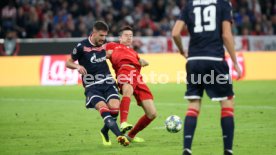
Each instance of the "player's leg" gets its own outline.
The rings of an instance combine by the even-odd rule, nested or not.
[[[113,119],[115,122],[116,123],[119,111],[120,103],[119,97],[117,97],[117,96],[113,94],[111,95],[107,98],[108,104],[108,108],[109,106],[111,113],[111,117],[112,115]],[[123,135],[123,133],[121,133],[122,135],[118,137],[117,138],[118,142],[125,146],[129,145],[130,142],[129,141],[126,136]],[[110,97],[111,96],[113,97]]]
[[[156,118],[157,114],[157,112],[154,104],[152,99],[146,99],[148,100],[143,100],[140,105],[141,105],[145,113],[146,114],[142,116],[135,125],[133,129],[128,133],[128,137],[135,142],[144,142],[144,140],[142,138],[136,137],[136,133],[137,134],[145,128]]]
[[[139,82],[136,86],[136,88],[134,92],[134,95],[138,105],[140,105],[143,109],[145,113],[146,114],[142,116],[135,125],[133,129],[129,132],[128,136],[135,142],[143,142],[143,139],[136,137],[136,134],[141,131],[146,127],[155,119],[157,114],[155,106],[153,100],[153,96],[151,92],[145,83],[143,82],[142,77],[141,75],[140,78]]]
[[[134,126],[132,125],[127,122],[129,110],[130,105],[131,101],[131,97],[133,93],[133,88],[131,84],[126,83],[122,85],[122,98],[120,106],[120,119],[121,129],[123,133],[124,133],[130,130],[130,129]]]
[[[110,110],[110,113],[115,122],[117,121],[117,119],[119,112],[120,101],[119,99],[118,90],[115,84],[111,84],[107,86],[109,88],[105,89],[104,98],[106,98],[107,105]],[[103,128],[101,130],[101,134],[103,138],[103,143],[109,142],[111,145],[111,141],[109,141],[109,138],[108,133],[109,129],[107,125],[104,124]]]
[[[201,104],[201,97],[202,99],[204,89],[202,83],[202,74],[204,69],[201,65],[200,67],[200,62],[196,61],[190,61],[186,64],[187,78],[187,90],[184,97],[186,99],[188,99],[188,106],[186,114],[184,121],[183,142],[183,155],[191,155],[192,153],[192,144],[196,128],[198,115],[199,115]]]
[[[102,88],[104,87],[103,85],[100,87],[99,87],[95,85],[88,88],[87,87],[85,91],[86,99],[86,108],[94,108],[99,112],[102,117],[104,121],[104,123],[116,136],[119,143],[125,146],[127,146],[129,143],[127,137],[123,136],[119,129],[117,124],[113,119],[110,113],[110,109],[108,107],[106,103],[106,97]],[[109,145],[108,143],[107,145]]]
[[[111,99],[107,102],[109,103],[107,104],[110,110],[110,113],[115,122],[117,121],[117,119],[119,112],[119,107],[120,103],[119,99]],[[111,140],[110,142],[108,134],[109,128],[105,123],[103,127],[101,130],[101,132],[100,132],[103,139],[103,144],[106,145],[104,144],[108,145],[111,145]]]
[[[127,146],[129,143],[128,139],[124,136],[122,134],[119,129],[119,128],[117,124],[112,117],[110,113],[110,110],[104,101],[102,101],[98,102],[95,106],[95,107],[99,112],[103,119],[105,124],[116,136],[119,143],[125,146]]]
[[[186,116],[184,122],[184,131],[183,135],[184,143],[184,150],[183,154],[185,155],[189,155],[193,153],[192,152],[191,149],[194,136],[195,130],[196,130],[197,120],[200,111],[201,103],[201,99],[189,99],[188,102],[188,108],[186,114]]]
[[[108,102],[108,106],[110,110],[111,115],[116,122],[117,120],[117,118],[119,114],[120,100],[118,99],[110,99]]]
[[[128,123],[127,122],[128,114],[131,101],[131,97],[135,88],[134,81],[136,81],[136,76],[137,72],[134,68],[130,67],[123,67],[122,69],[118,71],[117,79],[120,90],[122,94],[122,98],[120,106],[120,119],[121,129],[123,133],[127,132],[129,130],[134,126]]]
[[[232,150],[234,134],[234,103],[233,98],[231,99],[220,101],[221,105],[221,125],[223,137],[224,147],[224,154],[227,155],[231,155],[233,154]]]
[[[88,88],[87,88],[85,92],[86,98],[86,108],[95,108],[96,110],[96,105],[99,106],[101,106],[101,104],[105,104],[105,100],[104,93],[102,93],[101,88],[100,88],[96,86],[92,86]],[[104,123],[104,127],[101,129],[100,134],[102,138],[103,144],[103,145],[108,146],[112,145],[110,140],[108,134],[109,127]],[[99,110],[99,107],[98,108]]]
[[[221,104],[221,125],[223,137],[224,147],[225,154],[232,154],[232,149],[234,133],[234,103],[233,98],[234,94],[233,89],[231,78],[229,74],[229,69],[228,65],[226,61],[220,61],[218,62],[214,62],[210,63],[210,67],[214,73],[214,84],[211,84],[205,85],[207,95],[213,100],[211,101],[219,101]]]

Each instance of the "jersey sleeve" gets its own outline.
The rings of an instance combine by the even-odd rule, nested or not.
[[[232,5],[230,1],[228,0],[224,0],[222,3],[222,21],[230,21],[232,24],[233,19],[232,10]]]
[[[110,42],[108,43],[107,43],[105,47],[107,52],[107,50],[113,50],[114,50],[114,49],[117,45],[118,44],[114,42]]]
[[[179,15],[178,20],[181,20],[185,22],[186,24],[188,21],[188,9],[187,4],[186,7],[185,5],[181,11],[181,14]]]
[[[83,52],[82,51],[82,46],[80,42],[73,50],[71,53],[71,58],[74,60],[78,60],[81,56]]]

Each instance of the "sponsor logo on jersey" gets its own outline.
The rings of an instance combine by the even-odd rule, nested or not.
[[[105,56],[100,58],[97,58],[95,53],[94,53],[90,60],[92,64],[93,63],[99,63],[105,61],[106,61],[106,57]]]
[[[89,47],[83,46],[83,51],[86,52],[90,52],[95,51],[100,52],[105,49],[104,48],[103,46],[99,47]]]

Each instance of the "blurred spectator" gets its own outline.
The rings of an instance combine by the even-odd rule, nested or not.
[[[3,56],[11,56],[18,55],[19,49],[19,44],[17,42],[17,37],[16,30],[15,32],[12,28],[7,31],[6,36],[3,43],[1,44],[0,45],[0,55]]]
[[[134,39],[133,42],[133,49],[139,53],[143,53],[142,49],[141,48],[143,45],[142,41],[138,39]]]
[[[13,1],[10,0],[7,5],[3,8],[1,12],[2,28],[3,30],[7,30],[7,31],[14,27],[15,23],[16,25],[17,11]]]
[[[30,14],[26,17],[28,17],[26,22],[26,26],[25,27],[27,35],[25,36],[28,38],[33,38],[37,35],[41,28],[38,14],[36,11],[35,7],[31,6],[33,7],[30,7],[30,10],[28,14]]]
[[[165,0],[1,0],[1,17],[0,36],[3,38],[7,32],[11,27],[15,29],[19,38],[31,38],[72,37],[81,37],[87,35],[88,29],[89,31],[96,20],[105,20],[110,27],[110,35],[117,35],[118,30],[125,25],[130,25],[134,28],[136,35],[165,36],[170,36],[170,31],[182,8],[186,4],[187,0],[177,0],[173,1]],[[276,28],[275,14],[276,10],[275,0],[231,0],[233,7],[234,22],[233,27],[234,33],[237,35],[268,35],[275,34]],[[187,31],[183,31],[181,35],[187,35]]]
[[[276,16],[275,14],[272,18],[272,25],[274,33],[275,36],[276,34]]]
[[[251,32],[251,35],[264,35],[263,30],[262,32],[261,26],[262,25],[259,24],[255,25],[255,29]]]

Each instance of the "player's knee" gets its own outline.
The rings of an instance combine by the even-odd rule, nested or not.
[[[155,119],[157,116],[157,112],[154,112],[152,115],[152,119]]]
[[[123,96],[130,97],[132,96],[132,93],[130,92],[125,92],[124,91]]]
[[[226,100],[220,101],[221,105],[222,108],[227,107],[235,108],[234,107],[234,100],[233,99],[230,99]]]
[[[191,99],[193,100],[189,100],[188,110],[189,109],[196,109],[194,110],[200,111],[201,104],[201,100],[199,99]]]
[[[129,96],[130,97],[133,93],[133,89],[131,85],[129,84],[124,84],[122,88],[123,90],[122,89],[123,93],[124,96]]]
[[[154,111],[149,113],[148,112],[147,117],[152,120],[156,118],[157,117],[157,113],[158,112]]]
[[[108,107],[111,109],[114,109],[119,108],[120,104],[120,101],[117,99],[110,99],[108,103]]]
[[[191,104],[200,104],[201,103],[201,99],[188,99],[190,105]]]
[[[101,101],[97,103],[96,103],[95,107],[98,111],[103,108],[108,109],[110,108],[104,103],[106,102]]]

